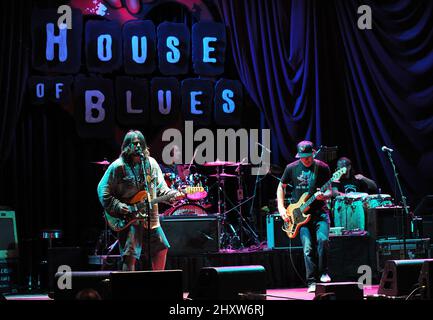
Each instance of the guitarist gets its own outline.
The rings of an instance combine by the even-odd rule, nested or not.
[[[332,194],[331,188],[329,190],[319,193],[306,214],[311,214],[311,220],[305,225],[300,228],[299,234],[301,238],[303,248],[306,271],[306,279],[308,287],[308,292],[315,292],[316,281],[327,282],[332,281],[327,273],[327,261],[329,233],[329,212],[325,202]],[[331,176],[330,168],[326,163],[314,159],[315,150],[312,142],[308,141],[301,141],[297,146],[297,152],[296,157],[298,160],[287,165],[280,182],[277,190],[278,210],[282,218],[287,222],[288,218],[284,204],[285,188],[288,184],[292,186],[292,202],[296,203],[305,192],[312,194],[329,180]]]
[[[158,164],[154,158],[150,157],[144,136],[140,131],[131,130],[125,136],[121,148],[121,153],[118,159],[111,163],[100,182],[97,189],[99,200],[107,213],[114,216],[129,215],[133,209],[126,201],[142,190],[148,190],[150,195],[164,195],[173,192],[173,197],[180,196],[177,191],[169,189]],[[169,243],[162,229],[156,212],[156,218],[151,220],[150,232],[146,221],[136,221],[124,230],[119,232],[119,245],[123,262],[122,271],[135,271],[136,261],[140,256],[143,248],[149,257],[148,247],[150,247],[150,256],[153,270],[164,270]],[[143,243],[150,238],[150,244]],[[143,171],[142,158],[144,166],[144,173]]]

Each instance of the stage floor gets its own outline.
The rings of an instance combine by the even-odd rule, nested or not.
[[[307,293],[307,288],[283,288],[279,289],[267,289],[267,296],[266,300],[313,300],[315,293]],[[26,295],[22,294],[23,295],[6,295],[6,300],[52,300],[45,294],[30,294]],[[372,295],[377,294],[378,290],[378,284],[373,286],[364,288],[364,296]],[[188,297],[188,293],[184,293],[184,298]]]

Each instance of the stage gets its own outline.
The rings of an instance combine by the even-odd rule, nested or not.
[[[315,293],[308,293],[306,288],[279,288],[277,289],[268,289],[266,292],[266,300],[313,300],[315,296]],[[14,300],[27,301],[31,300],[46,301],[54,301],[53,299],[49,298],[47,294],[34,294],[20,295],[7,295],[6,298],[8,300]],[[374,286],[364,288],[364,297],[369,296],[375,295],[378,291],[378,285],[372,285]],[[184,299],[187,299],[188,295],[188,292],[184,292]]]

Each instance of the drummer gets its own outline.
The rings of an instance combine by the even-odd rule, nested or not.
[[[354,174],[352,169],[351,160],[346,157],[341,157],[337,162],[337,169],[341,169],[342,167],[346,167],[347,171],[338,181],[333,183],[332,188],[334,197],[339,196],[343,196],[349,193],[365,193],[372,194],[377,193],[377,187],[376,183],[372,180],[366,177],[361,174]]]
[[[175,188],[180,186],[176,184],[182,184],[182,182],[185,182],[190,173],[190,171],[187,165],[180,164],[178,163],[182,163],[182,153],[178,145],[174,145],[171,151],[171,162],[169,163],[160,164],[161,169],[170,187],[173,183]]]

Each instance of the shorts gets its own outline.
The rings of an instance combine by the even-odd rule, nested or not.
[[[126,255],[133,256],[138,260],[139,260],[143,250],[145,255],[148,256],[148,248],[147,241],[149,234],[148,229],[144,228],[143,222],[130,225],[127,229],[119,232],[119,243],[120,253],[122,257]],[[161,227],[160,226],[156,228],[150,230],[150,251],[152,257],[158,252],[170,248],[169,243]]]

